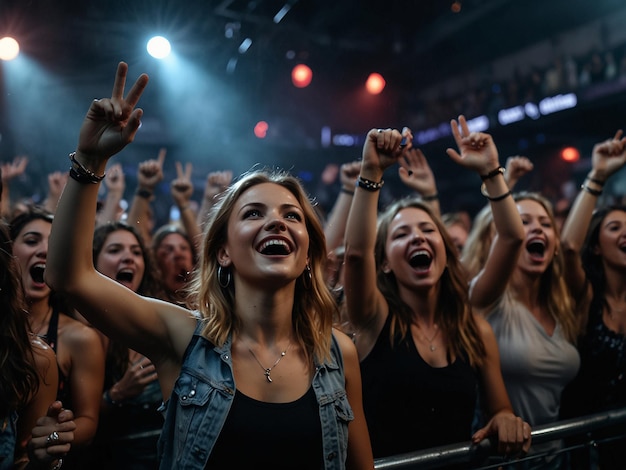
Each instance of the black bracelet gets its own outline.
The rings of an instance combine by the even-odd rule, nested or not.
[[[584,184],[582,186],[581,184],[581,189],[585,191],[594,196],[598,197],[602,194],[602,190],[598,190],[590,188],[588,185]]]
[[[587,180],[593,183],[594,183],[599,186],[604,186],[605,182],[605,181],[600,180],[589,177],[586,177],[586,181]]]
[[[79,183],[84,184],[96,184],[99,182],[91,180],[89,177],[82,174],[77,171],[76,171],[74,167],[70,167],[69,174],[70,177]]]
[[[344,188],[341,188],[341,192],[352,196],[354,195],[354,191]]]
[[[384,180],[377,182],[359,176],[355,185],[367,191],[371,192],[375,192],[381,189],[384,184]]]
[[[424,201],[433,201],[438,199],[439,197],[438,193],[436,191],[436,193],[429,195],[422,195],[421,198]]]
[[[495,169],[484,175],[480,175],[481,179],[484,181],[492,178],[498,175],[499,174],[504,174],[505,172],[505,168],[501,166],[500,166]]]
[[[77,181],[81,183],[91,183],[96,184],[101,182],[105,177],[106,173],[101,175],[97,175],[93,172],[87,168],[75,158],[77,152],[73,152],[69,154],[69,158],[71,162],[70,176]]]
[[[138,188],[135,193],[137,196],[143,198],[147,199],[151,199],[153,195],[153,192],[147,189],[139,188]]]
[[[483,183],[481,186],[481,194],[485,197],[490,201],[492,202],[496,202],[504,199],[512,194],[510,190],[501,195],[493,197],[491,196],[487,193],[485,184]]]

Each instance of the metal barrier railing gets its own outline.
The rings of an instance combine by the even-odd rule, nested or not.
[[[468,464],[467,468],[480,469],[496,468],[526,460],[544,456],[547,454],[537,454],[513,461],[507,461],[502,457],[498,457],[498,462],[492,465],[488,462],[493,453],[492,444],[489,439],[485,439],[477,445],[466,443],[447,445],[389,457],[375,459],[375,469],[391,469],[395,470],[418,469],[422,470],[427,469],[445,468],[452,465]],[[533,428],[531,435],[533,445],[579,436],[587,437],[587,441],[575,447],[585,447],[594,448],[597,441],[593,438],[592,433],[610,426],[621,424],[626,424],[626,408],[623,408],[544,425]],[[574,447],[562,448],[560,452],[569,452],[575,448]],[[626,426],[624,432],[626,437]]]

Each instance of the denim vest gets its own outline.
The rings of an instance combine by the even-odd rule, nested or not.
[[[204,469],[227,417],[235,395],[235,387],[231,356],[232,338],[230,334],[223,347],[215,347],[201,335],[202,323],[198,322],[194,335],[186,351],[180,373],[169,401],[160,408],[165,414],[165,421],[158,446],[161,469],[192,470]],[[344,469],[347,455],[348,423],[355,418],[347,398],[342,354],[333,335],[331,347],[331,360],[321,364],[315,363],[316,369],[312,384],[319,405],[325,470]],[[245,442],[241,450],[245,452]]]
[[[13,468],[15,453],[17,435],[16,424],[18,417],[16,412],[12,412],[8,418],[0,419],[0,470],[9,470]]]

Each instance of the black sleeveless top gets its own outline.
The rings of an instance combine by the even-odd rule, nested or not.
[[[478,374],[465,358],[459,357],[446,367],[434,368],[427,364],[419,354],[410,333],[392,346],[389,335],[391,318],[390,314],[373,349],[361,363],[364,409],[375,459],[442,445],[470,441],[472,433],[472,426],[478,393]]]
[[[578,346],[581,358],[581,365],[578,376],[564,389],[561,406],[561,414],[563,418],[567,418],[589,414],[626,406],[626,336],[609,329],[604,323],[602,315],[603,307],[600,301],[594,301],[591,307],[585,335],[579,339]]]
[[[65,376],[57,362],[58,372],[58,386],[56,399],[61,401],[65,409],[72,409],[70,384],[68,377]],[[53,350],[57,354],[58,330],[59,312],[57,308],[53,306],[53,311],[51,315],[47,332],[43,338]]]
[[[257,401],[237,391],[226,421],[207,463],[206,469],[245,468],[280,470],[281,469],[318,470],[323,467],[322,456],[322,433],[318,405],[314,390],[312,386],[299,400],[288,403],[269,403]]]

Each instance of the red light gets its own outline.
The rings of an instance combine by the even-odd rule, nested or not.
[[[577,148],[571,147],[567,147],[562,150],[561,155],[562,160],[563,160],[570,163],[578,161],[580,157],[580,153]]]
[[[371,73],[368,78],[366,82],[366,87],[367,91],[371,94],[376,95],[381,93],[385,87],[386,83],[384,79],[380,74],[376,73]]]
[[[295,66],[292,70],[292,82],[296,87],[301,88],[305,88],[311,83],[312,79],[312,70],[307,66],[303,64],[300,64]]]
[[[266,137],[269,126],[267,122],[263,121],[259,121],[255,126],[254,129],[254,133],[257,138],[262,139]]]

